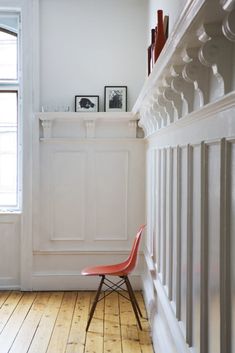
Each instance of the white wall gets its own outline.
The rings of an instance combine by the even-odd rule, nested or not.
[[[91,209],[88,204],[78,209],[78,214],[86,220],[88,227],[93,227],[93,234],[84,226],[84,234],[88,252],[83,257],[85,263],[79,262],[81,258],[80,240],[59,240],[55,242],[48,237],[50,226],[43,232],[44,219],[41,217],[39,201],[47,204],[42,191],[47,183],[47,175],[50,179],[54,172],[47,168],[47,153],[42,154],[39,164],[39,155],[45,148],[58,147],[60,156],[69,156],[61,162],[70,164],[71,173],[59,181],[58,192],[66,193],[63,183],[71,177],[74,182],[74,192],[70,189],[63,206],[76,203],[73,196],[86,188],[88,180],[81,179],[85,183],[76,187],[76,176],[82,175],[86,164],[82,170],[77,166],[73,169],[72,162],[74,157],[82,156],[78,161],[83,162],[83,157],[89,155],[89,168],[92,168],[91,152],[86,152],[94,146],[89,139],[85,142],[80,128],[74,130],[73,118],[71,122],[72,139],[68,139],[65,123],[55,124],[55,131],[59,132],[65,144],[50,142],[39,144],[38,119],[32,114],[39,108],[39,81],[41,81],[41,92],[48,104],[56,102],[60,104],[74,102],[74,95],[80,93],[103,94],[103,85],[108,84],[127,84],[129,91],[129,107],[139,92],[144,79],[145,53],[139,56],[139,43],[144,43],[144,30],[140,29],[146,25],[146,12],[142,1],[137,4],[132,1],[120,3],[105,1],[102,7],[97,8],[96,2],[82,2],[82,12],[77,1],[0,0],[0,8],[21,10],[22,18],[23,100],[22,113],[23,164],[22,168],[23,190],[23,205],[21,214],[0,214],[0,259],[0,288],[20,288],[26,290],[34,288],[52,288],[70,288],[78,285],[73,280],[88,259],[104,261],[105,255],[114,246],[109,241],[97,240],[100,245],[96,250],[97,241],[90,241],[96,233],[95,223],[102,226],[99,220],[104,214],[104,209],[100,206],[95,220],[94,209],[91,223]],[[121,238],[118,250],[112,253],[112,259],[121,260],[126,254],[137,226],[144,221],[144,172],[142,167],[144,158],[144,148],[139,139],[128,140],[136,126],[132,116],[126,120],[120,117],[120,122],[109,121],[109,128],[98,121],[96,127],[96,137],[100,138],[105,130],[105,146],[100,153],[94,156],[111,158],[114,153],[114,166],[117,170],[116,183],[121,183],[125,177],[125,184],[115,206],[124,210],[123,205],[127,210],[127,215],[121,211],[122,220],[118,224],[117,211],[113,212],[114,222],[109,224],[106,237],[111,227]],[[100,51],[100,55],[94,54],[87,38],[99,31],[99,39],[93,43]],[[89,60],[82,59],[83,67],[79,64],[81,52],[77,45],[79,38],[84,52],[90,53]],[[105,17],[109,30],[113,25],[121,35],[116,35],[111,45],[109,39],[115,32],[106,30],[103,25]],[[76,213],[73,209],[70,213],[64,210],[65,226],[70,218],[76,221]],[[93,124],[85,119],[84,126],[93,131]],[[98,189],[102,183],[102,169],[99,174]],[[92,205],[92,190],[87,190],[90,197],[88,202]],[[85,27],[88,26],[88,36],[83,36]],[[106,60],[105,68],[103,71],[100,63]],[[91,184],[95,190],[95,175]],[[58,217],[55,223],[56,232],[58,229]],[[38,37],[42,38],[40,51]],[[66,154],[67,148],[75,152]],[[38,23],[38,14],[41,14],[41,22]],[[121,163],[122,175],[118,174]],[[89,282],[90,289],[95,283]],[[37,74],[41,65],[41,75]],[[72,231],[77,228],[74,222]],[[102,227],[97,230],[103,234]],[[61,46],[61,38],[65,40]],[[117,57],[114,62],[110,58]],[[135,172],[140,170],[136,178]],[[59,262],[61,266],[57,272]],[[106,79],[103,83],[103,74]],[[106,52],[102,53],[105,46]],[[112,178],[110,178],[110,190]]]
[[[74,96],[78,94],[99,95],[101,100],[100,112],[103,108],[104,85],[128,85],[128,110],[131,109],[140,91],[146,76],[146,42],[147,20],[147,7],[144,0],[85,0],[40,0],[40,24],[41,98],[41,105],[57,106],[68,104],[74,109]]]
[[[185,6],[189,1],[187,0],[173,0],[175,1],[169,0],[148,0],[148,20],[149,38],[150,40],[150,32],[151,28],[155,28],[155,27],[157,23],[157,10],[162,9],[164,14],[169,16],[169,32],[171,32],[175,24],[179,18]]]

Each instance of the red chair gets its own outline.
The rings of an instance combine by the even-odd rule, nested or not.
[[[89,276],[100,276],[101,280],[93,303],[90,311],[86,329],[87,332],[94,313],[97,303],[113,292],[117,292],[118,294],[131,301],[132,307],[137,321],[140,329],[142,330],[142,328],[139,316],[143,317],[137,301],[135,297],[134,292],[130,283],[128,276],[134,269],[136,265],[138,250],[141,238],[145,225],[142,225],[139,229],[137,233],[129,256],[124,262],[116,264],[111,265],[97,266],[89,267],[82,270],[82,275]],[[122,289],[121,286],[125,283],[129,297],[129,298],[124,295],[116,289]],[[110,279],[106,278],[106,276],[116,276],[122,278],[116,283],[112,282]],[[107,286],[110,291],[105,290],[103,295],[99,300],[99,298],[103,284]]]

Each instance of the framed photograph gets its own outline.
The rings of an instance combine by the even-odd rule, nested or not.
[[[127,111],[127,86],[105,86],[104,99],[104,108],[105,112],[122,112]]]
[[[91,95],[76,95],[75,98],[75,112],[98,112],[99,110],[99,96]]]

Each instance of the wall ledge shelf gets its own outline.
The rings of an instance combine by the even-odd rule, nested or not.
[[[84,113],[78,112],[45,112],[41,113],[36,113],[35,116],[39,121],[41,126],[41,138],[45,139],[58,138],[67,138],[71,139],[75,138],[84,139],[82,138],[91,139],[96,138],[100,139],[105,138],[138,138],[143,137],[141,130],[138,126],[138,116],[131,112],[88,112]]]
[[[91,120],[95,120],[113,122],[119,121],[121,122],[127,120],[138,120],[138,119],[133,112],[83,112],[85,113],[79,112],[40,112],[35,114],[38,119],[42,121],[49,121],[47,120],[54,121],[54,120],[61,121],[70,121],[86,120],[84,121]]]

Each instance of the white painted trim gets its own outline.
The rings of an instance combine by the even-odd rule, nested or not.
[[[167,64],[170,60],[179,44],[182,38],[189,29],[192,24],[195,20],[196,16],[202,7],[206,2],[206,0],[189,0],[184,8],[178,21],[173,28],[171,36],[168,39],[158,59],[153,68],[152,72],[146,81],[133,107],[132,112],[133,114],[137,114],[145,99],[152,90],[154,86],[162,74],[163,71]]]
[[[99,280],[98,276],[84,276],[79,273],[66,272],[64,273],[42,272],[34,272],[32,278],[32,290],[58,290],[62,291],[67,290],[97,290]],[[130,280],[134,289],[141,289],[141,274],[134,274],[130,276]]]
[[[104,122],[123,122],[131,120],[136,121],[138,120],[138,117],[136,116],[131,112],[89,112],[85,113],[73,112],[47,112],[43,113],[37,113],[35,114],[36,118],[42,121],[50,121],[67,122],[72,123],[70,122],[87,121],[96,120]]]
[[[181,129],[196,122],[209,118],[211,119],[215,118],[220,113],[235,107],[235,90],[214,102],[210,103],[199,109],[178,120],[172,124],[168,126],[162,128],[146,138],[146,139],[150,140],[154,138],[162,135],[167,134],[172,131],[177,129]]]
[[[20,219],[20,217],[21,213],[17,213],[13,212],[15,213],[1,213],[0,216],[0,224],[5,223],[15,223],[19,221]]]
[[[154,285],[156,289],[158,295],[158,299],[160,300],[165,316],[166,316],[169,327],[171,334],[174,339],[176,346],[178,349],[178,353],[187,353],[189,352],[188,348],[189,348],[184,339],[184,336],[179,324],[179,321],[176,319],[175,314],[173,310],[166,294],[164,288],[161,283],[158,279],[154,280],[153,281]]]
[[[192,303],[193,281],[193,262],[192,264],[193,258],[193,248],[192,225],[192,206],[193,198],[192,200],[193,192],[193,167],[192,152],[192,148],[189,144],[187,147],[187,290],[186,313],[186,336],[187,342],[191,347],[192,343],[192,337],[193,333],[192,332],[193,329],[192,324],[193,326],[192,319],[193,321],[192,314]]]
[[[97,251],[95,250],[84,250],[80,251],[68,250],[35,250],[34,252],[33,250],[33,255],[78,255],[99,255],[103,256],[104,255],[128,255],[130,254],[130,250],[116,250],[118,251],[108,250]],[[139,253],[139,258],[142,254],[143,256],[143,252],[141,250]]]
[[[86,142],[93,143],[95,142],[98,143],[108,142],[106,143],[115,142],[123,142],[123,140],[126,142],[137,142],[145,143],[145,140],[142,138],[131,138],[127,137],[119,138],[121,137],[115,138],[117,137],[111,138],[69,138],[60,138],[57,137],[53,138],[40,138],[40,142],[45,143],[82,143]]]
[[[151,273],[156,274],[156,265],[155,265],[153,260],[151,256],[148,251],[147,247],[145,247],[144,250],[143,255],[144,255],[147,266],[150,272]]]
[[[0,285],[0,291],[11,290],[20,290],[21,288],[21,286],[19,285]]]
[[[84,278],[86,278],[90,276],[85,276],[80,273],[82,272],[73,272],[69,271],[61,272],[49,272],[43,271],[41,272],[34,272],[33,275],[35,277],[51,277],[53,276],[58,277],[65,276],[69,276],[73,277],[74,276]],[[142,274],[138,273],[140,274],[134,273],[136,274],[133,274],[129,277],[138,277]],[[60,282],[59,284],[61,284]]]
[[[224,325],[221,325],[221,349],[222,353],[229,352],[230,348],[231,337],[230,336],[232,331],[231,328],[230,315],[231,307],[226,304],[231,302],[231,292],[230,288],[231,276],[230,263],[232,255],[230,249],[231,240],[230,217],[230,204],[231,192],[230,188],[231,182],[231,153],[230,149],[231,147],[231,143],[222,138],[221,145],[221,154],[220,158],[221,162],[221,174],[220,178],[221,182],[220,189],[220,201],[221,205],[220,210],[220,245],[221,249],[220,268],[221,294],[221,303],[220,301],[221,309],[221,321]]]
[[[33,145],[32,141],[33,131],[33,119],[34,101],[34,97],[37,97],[38,93],[38,85],[33,73],[33,70],[38,71],[37,65],[38,61],[37,54],[34,50],[36,45],[34,42],[34,36],[38,34],[37,28],[38,24],[38,6],[39,0],[35,0],[31,2],[25,1],[21,4],[22,24],[22,53],[24,61],[22,62],[23,68],[22,86],[23,96],[23,117],[22,132],[23,144],[22,148],[23,154],[22,179],[23,183],[23,199],[21,223],[21,236],[20,247],[21,245],[20,284],[22,290],[31,290],[32,266],[33,262],[32,251],[33,246],[32,241],[32,228],[33,230],[32,218],[33,174],[32,169],[33,153],[32,155]],[[30,27],[32,31],[28,31]]]

